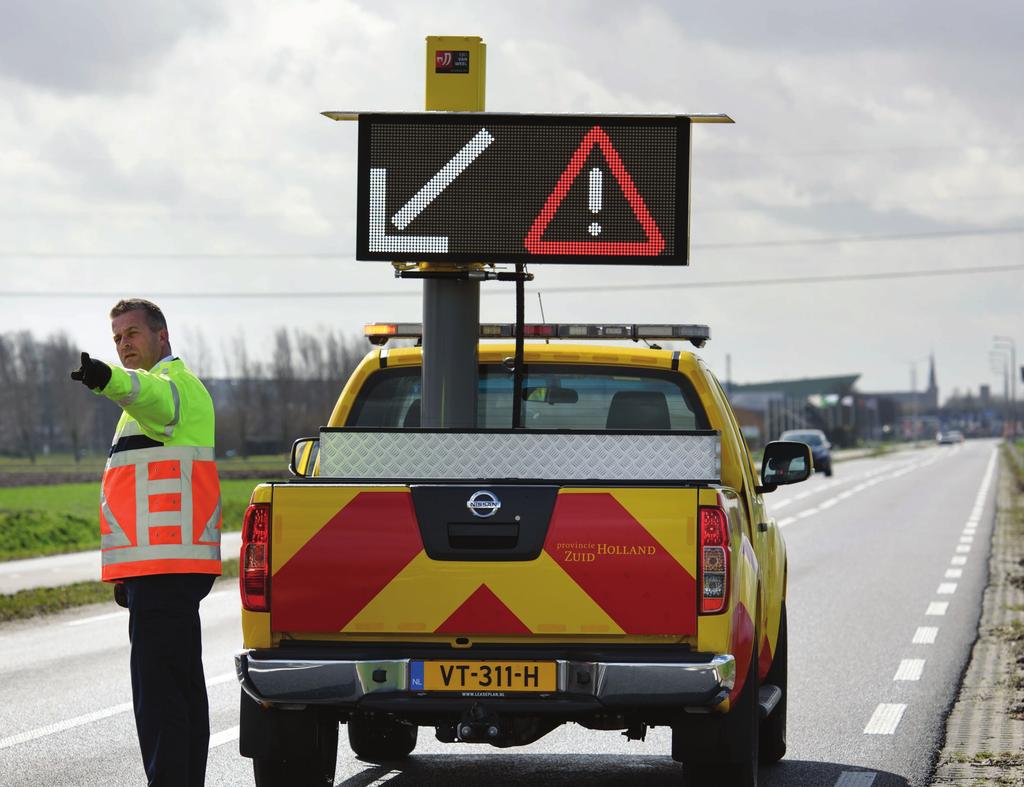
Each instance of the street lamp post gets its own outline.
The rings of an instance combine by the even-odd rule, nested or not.
[[[1008,432],[1008,425],[1011,419],[1010,410],[1009,351],[1003,347],[995,347],[990,353],[990,361],[992,373],[997,375],[1001,374],[1003,378],[1004,388],[1003,429],[1003,437],[1007,436]]]
[[[1012,337],[1004,336],[994,336],[993,341],[996,348],[1009,351],[1009,365],[1005,371],[1005,379],[1008,389],[1007,394],[1009,398],[1007,405],[1007,410],[1010,415],[1010,435],[1015,437],[1017,433],[1016,379],[1015,372],[1017,368],[1016,359],[1016,343]]]

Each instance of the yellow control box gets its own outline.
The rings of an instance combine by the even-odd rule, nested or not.
[[[483,111],[485,106],[486,60],[486,44],[478,36],[428,36],[426,40],[425,95],[425,110],[448,111]]]

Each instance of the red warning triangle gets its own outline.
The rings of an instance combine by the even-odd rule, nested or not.
[[[531,634],[530,630],[484,583],[436,629],[434,633],[447,634]]]
[[[531,227],[524,240],[524,245],[532,254],[577,255],[653,256],[660,254],[666,245],[659,229],[608,136],[600,126],[594,126],[583,139]],[[541,238],[567,194],[572,184],[579,175],[591,150],[595,145],[599,147],[607,162],[610,170],[647,237],[647,242],[585,241],[545,241]]]

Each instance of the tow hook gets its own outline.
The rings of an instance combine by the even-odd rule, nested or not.
[[[470,742],[474,741],[485,742],[496,741],[503,733],[497,716],[487,712],[480,704],[474,704],[463,715],[457,726],[457,737],[464,742]]]

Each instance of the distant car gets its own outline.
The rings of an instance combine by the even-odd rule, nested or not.
[[[964,441],[964,435],[959,430],[945,430],[937,433],[936,436],[936,442],[941,445],[944,444],[956,444]]]
[[[799,430],[788,430],[783,432],[779,440],[801,442],[810,446],[816,471],[821,472],[830,477],[833,473],[832,467],[831,446],[823,431],[816,429],[803,429]]]

